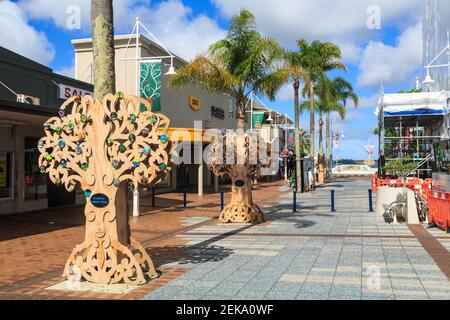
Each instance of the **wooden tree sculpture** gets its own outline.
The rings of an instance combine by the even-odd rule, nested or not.
[[[51,118],[44,125],[46,136],[40,140],[38,148],[41,154],[39,160],[41,173],[48,173],[51,181],[58,185],[64,185],[69,192],[74,191],[78,182],[88,199],[85,209],[86,223],[85,241],[75,248],[66,263],[64,274],[67,278],[71,266],[77,266],[80,270],[83,278],[93,283],[108,284],[123,282],[130,285],[144,284],[148,278],[154,278],[158,275],[149,256],[139,243],[131,239],[125,200],[117,196],[119,189],[128,188],[133,191],[137,185],[147,186],[159,183],[170,168],[170,155],[174,145],[167,136],[170,120],[161,114],[152,114],[149,102],[137,97],[118,93],[114,95],[108,93],[102,101],[94,101],[90,96],[71,98],[62,106],[58,117]]]
[[[220,177],[229,177],[232,181],[232,195],[231,202],[225,207],[220,216],[220,221],[224,223],[261,223],[265,220],[263,213],[257,205],[253,202],[252,193],[252,179],[259,177],[261,169],[264,167],[258,158],[260,145],[257,137],[249,134],[241,135],[237,133],[228,133],[224,136],[223,143],[216,141],[211,148],[211,161],[208,167],[216,175]]]

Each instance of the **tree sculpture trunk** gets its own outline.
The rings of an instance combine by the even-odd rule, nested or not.
[[[232,181],[232,195],[231,202],[225,207],[220,216],[220,221],[224,223],[261,223],[265,220],[263,214],[259,207],[253,203],[252,194],[252,177],[249,173],[249,168],[245,165],[236,165],[231,166],[229,174]]]
[[[296,188],[297,192],[302,192],[302,184],[301,159],[300,130],[299,115],[299,90],[300,84],[298,79],[296,79],[293,84],[294,88],[294,103],[295,125],[295,141],[296,163]]]
[[[323,115],[324,114],[320,113],[319,126],[319,153],[318,157],[319,175],[319,182],[324,184],[325,180],[325,173],[324,168],[325,170],[324,164],[323,135],[323,127],[324,123],[323,119]]]
[[[93,65],[94,79],[94,99],[102,99],[107,93],[115,93],[115,59],[114,36],[113,9],[113,0],[91,0],[91,21],[93,37],[93,57],[94,61]]]
[[[332,148],[331,125],[331,112],[327,112],[326,119],[326,161],[325,165],[327,169],[326,170],[328,173],[328,177],[331,173],[331,154]]]

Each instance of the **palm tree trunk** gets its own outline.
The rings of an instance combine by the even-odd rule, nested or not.
[[[318,157],[319,173],[319,181],[320,183],[324,183],[325,178],[324,171],[324,161],[323,138],[323,126],[324,122],[323,119],[323,115],[324,114],[320,113],[319,126],[319,153]]]
[[[246,105],[246,99],[244,98],[240,99],[237,99],[236,103],[237,119],[237,129],[245,131],[245,123],[246,113],[245,109]],[[250,126],[252,126],[253,120],[254,119],[250,119]]]
[[[91,0],[91,19],[93,38],[93,57],[94,61],[93,65],[94,79],[94,99],[102,99],[107,93],[115,93],[115,59],[114,36],[113,13],[113,0]]]
[[[315,109],[314,90],[314,86],[312,83],[310,86],[310,94],[309,92],[310,98],[310,140],[311,138],[310,145],[310,155],[314,160],[315,146]]]
[[[297,78],[294,82],[294,103],[295,125],[295,141],[296,163],[296,188],[297,192],[302,192],[301,165],[301,154],[300,135],[300,131],[299,108],[299,88],[300,84]]]
[[[331,112],[327,112],[326,121],[326,161],[325,165],[327,169],[327,173],[330,167],[331,163],[331,131]]]

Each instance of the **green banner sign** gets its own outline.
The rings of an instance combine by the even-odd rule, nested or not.
[[[252,128],[260,129],[261,128],[264,121],[264,113],[253,113],[252,118]]]
[[[161,61],[154,61],[145,61],[141,62],[140,67],[140,96],[143,98],[152,100],[152,112],[160,112],[161,110]]]

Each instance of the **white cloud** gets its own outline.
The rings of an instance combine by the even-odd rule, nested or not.
[[[225,17],[230,17],[238,13],[243,6],[254,13],[257,20],[258,27],[266,34],[277,38],[286,46],[293,46],[298,38],[317,39],[324,41],[333,41],[343,45],[344,57],[346,61],[354,62],[362,44],[369,39],[378,37],[380,33],[376,30],[368,30],[367,23],[369,16],[367,9],[374,4],[380,8],[381,16],[381,27],[388,25],[402,26],[409,23],[416,23],[421,17],[422,0],[340,0],[328,1],[306,0],[279,0],[275,3],[271,0],[246,0],[244,4],[241,0],[211,0]]]
[[[54,71],[55,73],[63,75],[68,77],[73,78],[75,77],[75,66],[73,65],[71,66],[67,66],[60,69]]]
[[[387,45],[381,42],[370,41],[364,50],[359,68],[360,72],[358,79],[358,85],[365,86],[380,85],[381,82],[391,85],[400,84],[412,77],[422,64],[422,24],[420,23],[408,28],[401,34],[397,40],[397,45],[393,46]]]
[[[181,0],[168,0],[152,6],[150,1],[114,0],[115,34],[124,34],[131,33],[135,21],[135,17],[139,16],[148,29],[170,50],[186,59],[191,59],[197,54],[207,50],[210,44],[225,36],[226,31],[220,28],[214,20],[205,15],[198,15],[194,16],[191,9],[183,4]],[[90,34],[90,0],[22,0],[18,3],[31,19],[51,21],[60,28],[67,29],[67,19],[71,16],[67,12],[69,7],[75,5],[79,7],[81,15],[80,19],[82,31]],[[149,37],[145,31],[141,30],[142,34]]]
[[[53,60],[55,53],[54,47],[49,42],[45,34],[37,31],[32,26],[28,24],[28,20],[26,16],[16,4],[10,1],[0,1],[0,45],[19,54],[43,64],[46,65]]]

